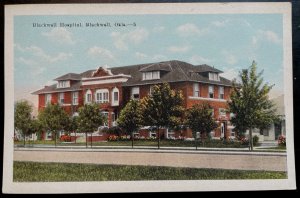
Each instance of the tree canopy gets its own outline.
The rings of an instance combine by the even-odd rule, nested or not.
[[[153,86],[153,91],[151,95],[143,98],[141,102],[142,109],[143,113],[143,121],[144,125],[149,126],[155,126],[158,131],[158,148],[159,146],[160,138],[159,129],[163,127],[173,127],[181,123],[183,112],[183,105],[182,107],[183,100],[183,96],[181,91],[176,91],[171,89],[169,83],[164,83],[162,84]]]
[[[24,136],[29,134],[31,126],[31,122],[32,118],[31,114],[32,112],[32,106],[26,100],[22,100],[15,103],[14,121],[15,129],[21,132]]]
[[[134,136],[133,138],[133,133],[138,131],[138,130],[142,125],[142,121],[143,117],[142,112],[140,101],[132,99],[131,99],[121,111],[119,117],[117,121],[118,126],[122,128],[126,134],[130,134],[131,135],[132,143],[132,148],[133,146],[133,142]]]
[[[78,124],[78,129],[83,132],[93,132],[97,130],[99,126],[103,125],[104,121],[105,123],[105,118],[101,113],[101,111],[98,104],[94,103],[90,103],[92,104],[86,104],[83,106],[79,108]]]
[[[269,100],[269,93],[273,86],[266,83],[264,83],[262,76],[263,72],[257,73],[257,65],[253,60],[253,62],[249,69],[245,69],[240,72],[239,77],[240,81],[238,85],[235,81],[233,84],[233,90],[230,97],[231,99],[228,103],[229,111],[235,115],[231,119],[232,124],[234,125],[236,130],[240,133],[244,133],[249,128],[249,135],[250,147],[253,151],[252,128],[268,128],[271,124],[279,118],[275,115],[276,110],[271,100]]]
[[[196,140],[196,132],[200,132],[200,134],[205,135],[210,133],[213,129],[217,128],[217,125],[212,115],[212,109],[208,103],[204,103],[202,104],[197,104],[192,106],[192,108],[188,109],[186,117],[186,124],[192,131],[194,137]]]
[[[40,121],[43,127],[46,131],[50,131],[54,133],[55,137],[55,146],[56,144],[56,135],[58,131],[65,130],[68,125],[69,118],[67,113],[64,111],[62,107],[57,104],[48,104],[45,108],[39,112],[38,118]]]

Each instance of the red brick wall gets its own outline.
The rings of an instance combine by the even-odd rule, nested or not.
[[[45,103],[45,94],[39,94],[38,97],[38,110],[42,109],[43,107],[44,109]]]

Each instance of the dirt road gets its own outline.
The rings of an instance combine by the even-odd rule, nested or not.
[[[77,151],[38,151],[14,150],[14,161],[54,162],[75,163],[108,164],[138,165],[155,166],[187,167],[200,168],[212,168],[229,169],[252,170],[260,170],[283,171],[287,171],[286,156],[284,155],[248,155],[240,154],[196,153],[178,153],[156,152],[129,152],[99,151],[95,152]]]

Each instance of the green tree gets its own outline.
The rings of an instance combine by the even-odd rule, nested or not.
[[[66,126],[65,130],[70,133],[75,133],[75,144],[76,142],[76,133],[78,129],[78,116],[69,116],[68,122]]]
[[[64,111],[62,107],[57,104],[51,105],[53,104],[48,104],[45,108],[39,112],[38,118],[40,121],[42,125],[44,130],[49,131],[50,131],[54,134],[55,146],[57,145],[57,132],[63,130],[65,130],[68,125],[68,114]]]
[[[15,103],[14,121],[15,129],[16,130],[18,130],[23,135],[24,139],[24,147],[26,143],[26,136],[30,133],[32,117],[31,115],[32,111],[32,107],[29,103],[29,102],[25,100],[22,100]]]
[[[38,135],[39,137],[41,133],[43,128],[41,123],[38,119],[34,119],[34,117],[30,122],[30,126],[28,134],[34,134],[34,133]]]
[[[239,76],[240,80],[239,84],[233,82],[233,90],[230,97],[232,99],[228,102],[229,110],[234,115],[231,119],[232,123],[239,132],[243,130],[249,130],[249,144],[250,150],[253,150],[253,143],[252,130],[255,128],[263,128],[268,127],[272,123],[278,119],[275,113],[276,111],[272,102],[269,98],[268,95],[273,86],[263,82],[262,76],[263,72],[257,73],[257,66],[254,60],[249,69],[245,69],[240,72]]]
[[[155,126],[157,130],[158,138],[157,136],[158,144],[158,148],[160,148],[160,129],[164,127],[174,127],[178,125],[181,121],[184,109],[182,105],[183,101],[183,96],[181,91],[176,91],[171,89],[168,83],[164,83],[161,85],[156,85],[153,87],[153,91],[151,95],[143,98],[141,101],[141,103],[143,114],[143,124],[150,126]]]
[[[99,105],[95,103],[90,103],[92,104],[86,104],[83,106],[79,108],[78,125],[78,129],[86,134],[86,148],[87,146],[88,139],[87,135],[88,133],[92,133],[97,130],[99,126],[103,125],[104,121],[105,123],[105,118],[101,113],[100,108],[99,110]],[[92,145],[92,140],[91,142],[91,147]]]
[[[134,99],[130,100],[122,110],[117,121],[118,126],[122,128],[125,132],[126,134],[130,134],[131,135],[132,145],[132,149],[133,147],[133,142],[134,140],[133,133],[137,131],[142,125],[142,112],[140,102],[137,100],[132,100]]]
[[[196,133],[200,131],[200,136],[203,144],[204,140],[204,136],[205,138],[210,132],[216,128],[217,128],[217,125],[212,115],[212,109],[208,103],[204,103],[202,104],[197,104],[192,106],[192,108],[188,109],[186,117],[186,124],[192,131],[194,139],[195,137],[196,150],[197,148],[197,140],[196,142],[197,137]]]

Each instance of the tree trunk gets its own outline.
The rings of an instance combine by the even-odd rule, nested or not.
[[[87,132],[85,132],[86,136],[86,149],[88,146],[88,141]]]
[[[26,140],[26,134],[24,132],[24,146],[25,148]]]
[[[250,150],[253,151],[253,143],[252,132],[252,128],[250,128],[249,131],[249,138]]]
[[[55,148],[57,145],[57,134],[55,130],[54,134],[55,144]]]
[[[160,149],[160,134],[159,127],[157,127],[158,133],[157,132],[158,136],[158,149]]]
[[[133,132],[131,132],[131,136],[132,144],[132,149],[134,144],[134,139]]]
[[[93,143],[92,134],[93,132],[91,132],[91,149],[92,147],[92,141]]]
[[[76,143],[77,136],[76,133],[76,129],[75,131],[75,145]]]

